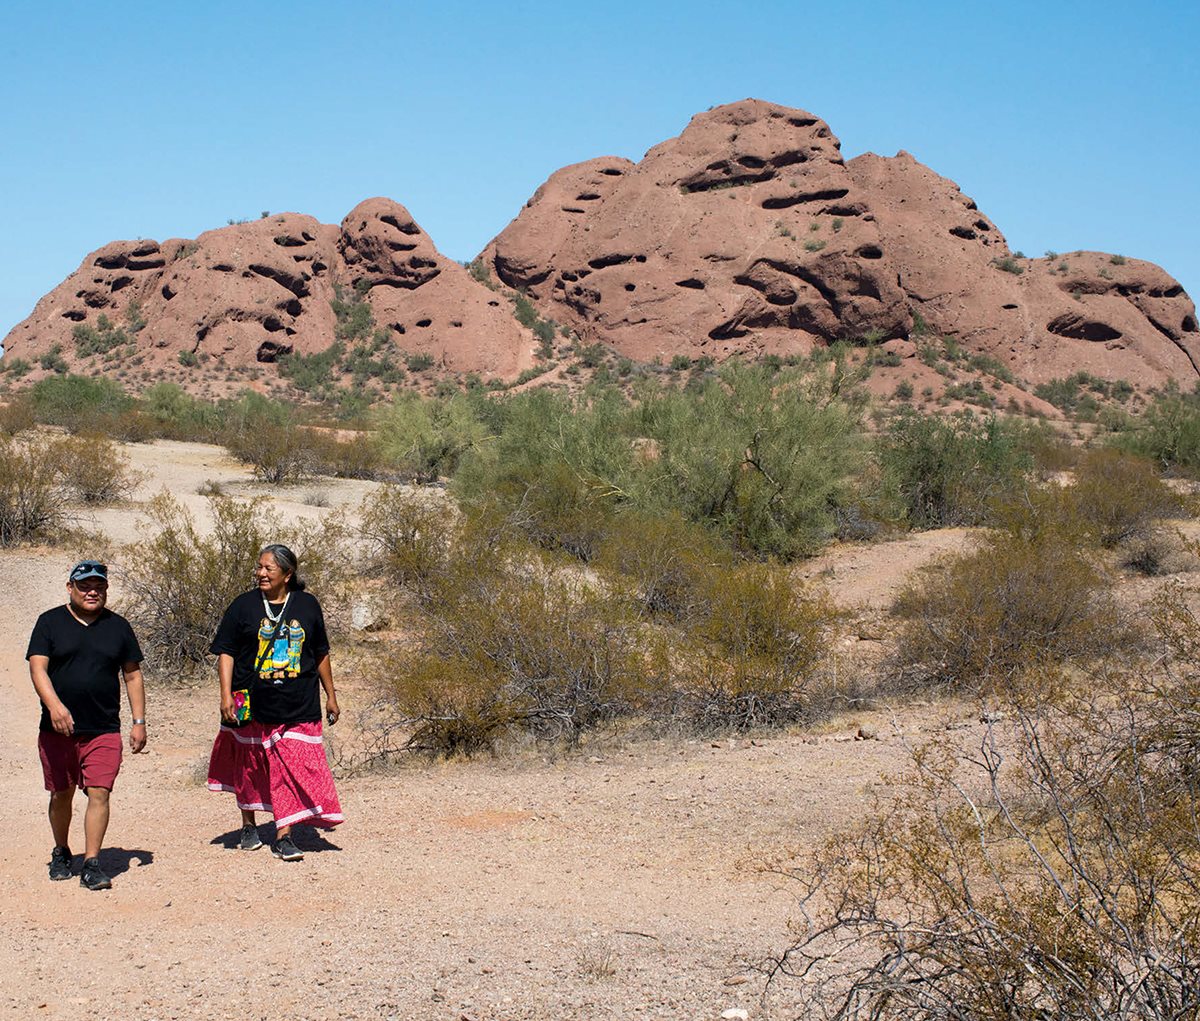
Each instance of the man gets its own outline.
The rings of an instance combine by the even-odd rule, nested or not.
[[[85,854],[79,883],[91,891],[111,888],[111,880],[100,867],[99,855],[109,820],[109,797],[122,759],[119,676],[123,676],[133,720],[128,743],[134,754],[146,745],[145,696],[140,664],[143,657],[132,628],[124,618],[106,609],[108,586],[106,565],[87,559],[72,567],[67,584],[68,603],[42,613],[34,626],[27,653],[33,685],[42,705],[38,746],[47,790],[50,794],[48,816],[55,844],[49,866],[50,880],[70,879],[73,861],[68,841],[75,790],[82,785],[88,799],[84,820]]]

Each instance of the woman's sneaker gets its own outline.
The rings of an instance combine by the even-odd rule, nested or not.
[[[111,878],[101,869],[98,858],[91,858],[84,861],[80,877],[80,885],[90,890],[100,890],[112,888]]]
[[[272,854],[276,857],[284,861],[294,861],[303,859],[303,853],[298,849],[289,836],[285,836],[276,840],[272,846]]]
[[[240,850],[249,851],[260,849],[263,845],[256,826],[247,824],[242,827],[238,846]]]
[[[72,875],[72,855],[70,849],[64,846],[55,846],[52,851],[49,864],[49,879],[56,881],[68,880]]]

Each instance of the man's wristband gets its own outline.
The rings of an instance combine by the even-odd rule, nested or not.
[[[134,718],[131,722],[133,726],[140,725],[145,725],[146,723],[145,718]]]

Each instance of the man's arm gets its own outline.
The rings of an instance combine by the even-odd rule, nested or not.
[[[58,733],[69,736],[73,734],[74,726],[73,717],[56,693],[48,673],[49,657],[42,655],[30,655],[29,662],[31,679],[36,693],[47,709],[53,726]]]
[[[126,662],[122,668],[131,714],[135,721],[145,719],[145,697],[143,676],[138,662]],[[145,722],[135,723],[131,727],[129,738],[130,749],[134,753],[140,752],[146,745],[147,735]]]

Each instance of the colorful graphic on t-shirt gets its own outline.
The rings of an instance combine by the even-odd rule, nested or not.
[[[281,624],[273,642],[270,640],[275,633],[275,624],[265,617],[260,622],[258,647],[256,660],[261,662],[259,677],[278,681],[297,677],[299,673],[301,651],[306,634],[298,620],[294,618]]]

